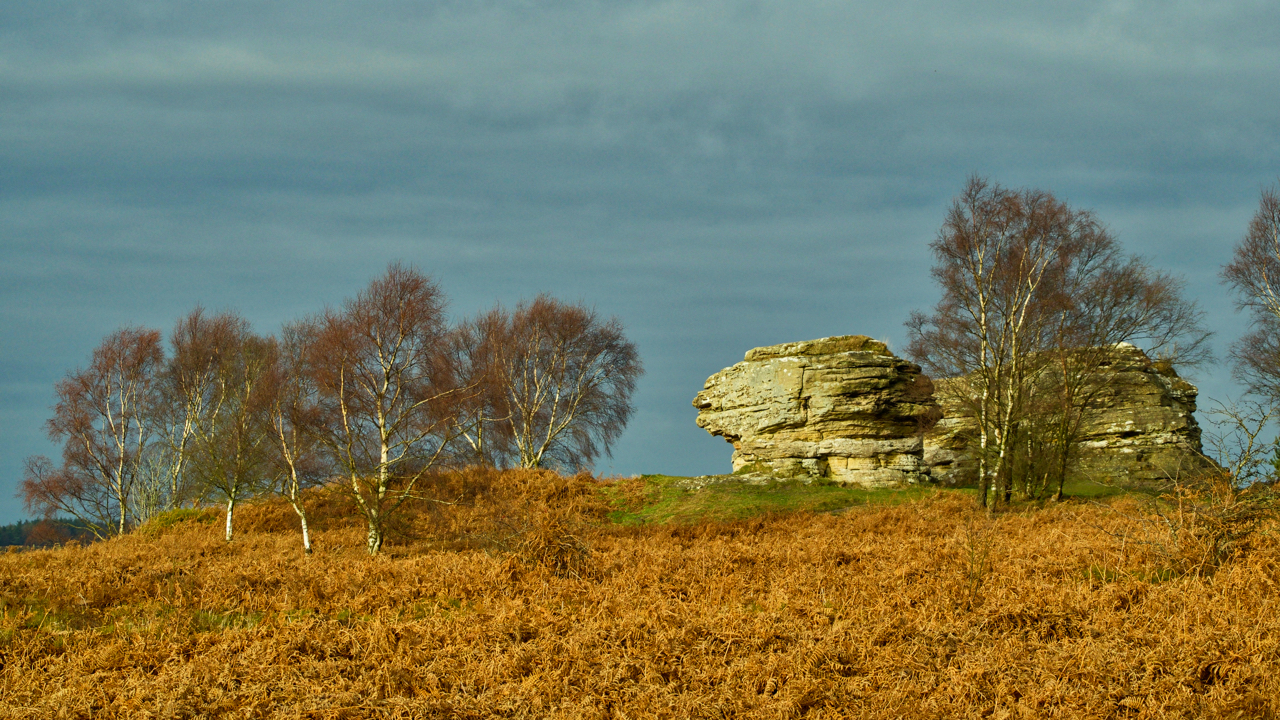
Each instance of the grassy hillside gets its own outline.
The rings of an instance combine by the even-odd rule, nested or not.
[[[1143,500],[1125,497],[1009,512],[989,520],[964,493],[916,489],[899,494],[843,492],[835,487],[721,485],[698,491],[680,490],[677,479],[656,477],[607,483],[540,472],[442,478],[431,491],[460,503],[417,507],[383,557],[364,557],[361,528],[346,521],[343,497],[329,492],[314,498],[317,553],[301,555],[288,506],[264,502],[242,512],[240,537],[227,545],[213,513],[171,517],[132,535],[90,546],[0,554],[0,717],[33,717],[492,717],[1264,717],[1275,713],[1280,690],[1280,543],[1272,527],[1254,536],[1217,573],[1190,571],[1178,562],[1183,546],[1150,522]]]

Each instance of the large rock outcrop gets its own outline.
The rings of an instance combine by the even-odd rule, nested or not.
[[[1198,388],[1181,378],[1166,364],[1154,362],[1138,348],[1124,342],[1117,346],[1100,368],[1101,388],[1092,398],[1083,417],[1076,460],[1070,472],[1079,477],[1126,484],[1157,484],[1211,467],[1201,452],[1201,432],[1194,416]],[[977,423],[955,400],[959,379],[936,380],[936,397],[943,409],[943,418],[925,435],[924,459],[933,479],[946,484],[964,484],[976,480],[976,463],[966,449],[977,440]]]
[[[777,474],[828,477],[846,483],[874,486],[925,480],[927,471],[923,464],[923,426],[940,412],[932,397],[932,387],[918,366],[893,355],[884,344],[865,336],[841,336],[753,349],[746,354],[744,361],[711,376],[693,402],[699,413],[696,424],[734,444],[733,471],[753,468]]]

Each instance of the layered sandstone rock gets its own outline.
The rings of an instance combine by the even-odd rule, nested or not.
[[[841,336],[753,349],[746,354],[745,360],[710,377],[692,404],[699,410],[698,425],[734,444],[733,470],[756,469],[783,475],[803,475],[833,478],[840,482],[872,486],[921,481],[928,476],[923,463],[922,426],[938,413],[929,381],[915,365],[893,355],[884,344],[865,336]]]
[[[1091,400],[1083,420],[1075,464],[1071,472],[1078,477],[1131,484],[1161,483],[1211,466],[1201,453],[1201,432],[1195,418],[1197,387],[1181,378],[1170,366],[1152,361],[1138,348],[1122,342],[1100,369],[1102,388]],[[977,423],[956,400],[960,379],[936,380],[936,397],[943,409],[943,418],[924,437],[924,461],[933,479],[948,485],[976,481],[976,463],[967,449],[976,445]]]
[[[1211,465],[1202,454],[1201,430],[1194,416],[1198,391],[1196,386],[1183,379],[1167,364],[1153,362],[1139,349],[1126,343],[1117,348],[1107,368],[1108,381],[1104,390],[1094,401],[1085,417],[1079,456],[1079,472],[1092,478],[1139,482],[1160,482],[1202,470]]]
[[[929,471],[931,480],[946,485],[956,486],[977,483],[977,464],[968,450],[977,444],[977,423],[958,400],[964,390],[959,380],[954,379],[933,380],[935,391],[935,398],[941,409],[941,418],[924,435],[922,456],[924,465]]]

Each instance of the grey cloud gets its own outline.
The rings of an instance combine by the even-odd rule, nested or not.
[[[440,278],[458,317],[546,290],[620,316],[644,354],[649,373],[640,387],[638,415],[611,461],[617,471],[711,472],[725,464],[729,448],[693,427],[690,400],[705,378],[758,344],[861,331],[901,344],[905,314],[934,302],[927,251],[951,196],[972,171],[1008,184],[1044,187],[1098,213],[1131,249],[1182,275],[1212,314],[1224,347],[1242,325],[1215,276],[1252,212],[1259,188],[1280,173],[1278,7],[1265,3],[1090,2],[1065,4],[905,2],[891,7],[863,3],[640,0],[625,2],[130,2],[9,2],[0,21],[0,314],[11,343],[0,350],[0,523],[19,512],[4,501],[26,454],[51,451],[39,438],[56,379],[85,360],[102,335],[126,323],[165,328],[192,306],[237,307],[262,331],[350,296],[394,258],[413,262]],[[1220,368],[1200,379],[1216,393],[1231,390]]]

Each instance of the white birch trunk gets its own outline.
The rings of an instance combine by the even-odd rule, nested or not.
[[[296,498],[291,498],[291,505],[300,518],[302,541],[304,549],[304,553],[308,555],[312,553],[312,548],[309,533],[308,523],[305,510]]]

